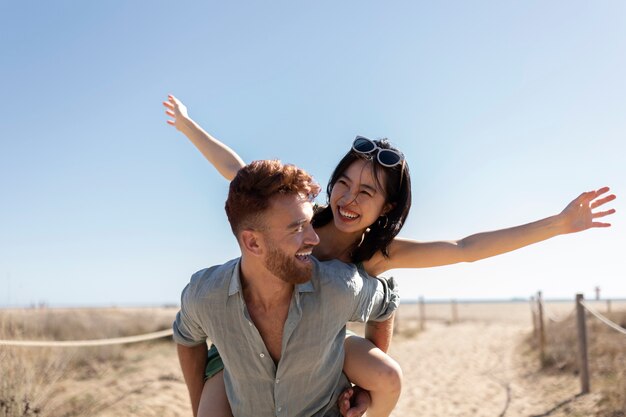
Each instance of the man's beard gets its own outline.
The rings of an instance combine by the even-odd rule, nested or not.
[[[273,274],[280,279],[291,284],[299,284],[304,283],[310,280],[312,275],[313,267],[312,263],[302,264],[293,256],[289,256],[282,251],[273,247],[270,247],[265,262],[265,267]]]

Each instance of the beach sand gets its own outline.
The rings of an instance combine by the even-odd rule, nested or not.
[[[431,417],[454,416],[539,416],[551,412],[550,416],[589,416],[594,414],[598,394],[575,397],[580,391],[579,378],[573,375],[548,375],[539,372],[538,353],[527,350],[524,340],[533,331],[529,305],[525,303],[457,304],[458,323],[450,323],[453,315],[450,304],[426,305],[426,314],[425,331],[419,331],[419,309],[417,305],[403,305],[398,315],[398,330],[389,353],[401,364],[404,376],[403,392],[393,416],[416,416]],[[549,306],[551,314],[564,316],[573,310],[573,303],[559,303]]]
[[[401,365],[404,375],[403,392],[393,416],[449,417],[454,416],[593,416],[599,396],[596,392],[579,397],[580,385],[579,378],[571,374],[548,375],[539,371],[538,352],[529,351],[523,341],[532,331],[530,308],[527,303],[459,304],[457,306],[458,322],[451,323],[452,314],[450,304],[426,305],[427,319],[424,330],[420,330],[419,309],[417,305],[402,305],[398,315],[398,325],[390,353]],[[56,400],[50,400],[45,408],[53,411],[61,403],[78,394],[92,396],[94,405],[88,414],[96,416],[111,416],[130,415],[143,417],[191,416],[187,392],[178,363],[175,345],[171,343],[134,344],[125,348],[126,362],[122,368],[94,370],[98,377],[55,382]],[[573,302],[549,305],[550,314],[564,316],[573,310]],[[350,327],[359,330],[359,325]]]

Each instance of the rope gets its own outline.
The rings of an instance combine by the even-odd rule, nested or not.
[[[15,346],[38,347],[74,347],[97,346],[134,343],[144,341],[156,339],[173,335],[173,329],[168,329],[160,331],[142,335],[115,338],[90,340],[60,341],[27,341],[5,340],[0,340],[0,346]]]
[[[626,329],[613,322],[598,312],[584,301],[581,300],[580,302],[583,307],[597,318],[608,326],[621,333],[626,335]]]

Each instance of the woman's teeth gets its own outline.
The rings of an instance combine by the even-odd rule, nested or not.
[[[344,217],[351,219],[354,219],[360,216],[356,213],[339,209],[339,213]]]

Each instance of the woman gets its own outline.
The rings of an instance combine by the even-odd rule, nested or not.
[[[313,224],[321,241],[312,254],[321,260],[335,259],[357,263],[370,275],[378,275],[388,270],[398,268],[420,268],[475,261],[507,252],[562,234],[577,232],[594,227],[609,227],[608,223],[597,222],[596,219],[615,213],[613,209],[595,213],[591,211],[614,199],[614,195],[604,195],[609,191],[608,187],[582,194],[568,205],[560,214],[521,226],[473,235],[456,241],[420,242],[396,237],[406,219],[411,203],[410,174],[403,155],[385,141],[373,141],[357,136],[351,149],[338,164],[328,184],[328,205],[316,211]],[[367,339],[351,336],[346,337],[345,374],[357,385],[370,391],[371,399],[368,416],[388,416],[399,398],[401,374],[398,364],[385,354],[390,341],[391,321],[379,327],[368,327],[366,333]],[[244,163],[236,153],[207,133],[188,116],[186,107],[171,94],[164,104],[168,115],[174,119],[166,121],[182,132],[218,170],[227,180],[231,180]],[[228,404],[225,397],[222,378],[211,378],[206,381],[200,406],[200,415],[228,415]],[[359,414],[363,409],[351,409],[346,415]],[[345,397],[341,404],[343,412],[348,408]]]

